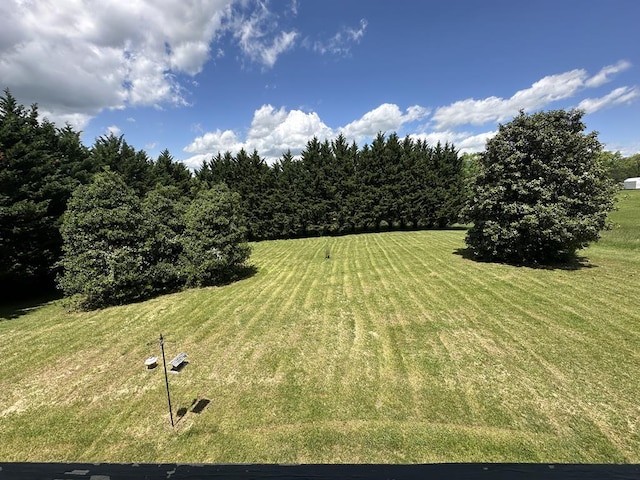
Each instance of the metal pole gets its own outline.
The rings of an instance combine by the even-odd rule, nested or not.
[[[160,344],[162,353],[162,357],[164,370],[165,380],[167,395],[169,412],[170,414],[171,426],[174,427],[174,422],[172,413],[172,409],[170,395],[168,379],[165,356],[163,336],[160,332]]]

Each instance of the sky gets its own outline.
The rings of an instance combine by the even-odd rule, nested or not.
[[[125,141],[155,158],[164,149],[194,170],[218,152],[256,151],[270,163],[288,150],[298,155],[312,137],[331,140],[340,134],[362,146],[380,132],[454,144],[461,152],[483,151],[486,141],[522,110],[529,113],[543,110],[581,108],[588,131],[597,131],[605,149],[630,155],[640,152],[640,0],[421,0],[2,0],[0,4],[0,88],[7,88],[24,105],[38,104],[41,115],[63,127],[66,122],[82,133],[83,144],[90,146],[103,134],[124,135]]]

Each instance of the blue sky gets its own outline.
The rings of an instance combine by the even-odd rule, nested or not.
[[[533,3],[508,0],[385,1],[377,0],[293,0],[267,1],[241,0],[4,0],[0,8],[5,27],[0,31],[0,86],[9,88],[22,104],[38,103],[42,114],[62,125],[65,121],[82,131],[84,144],[91,145],[96,137],[112,131],[155,158],[164,147],[192,168],[219,151],[256,150],[271,161],[288,149],[298,154],[312,136],[331,139],[340,133],[362,145],[379,131],[425,139],[431,142],[450,141],[463,151],[480,151],[501,123],[508,122],[521,108],[528,112],[560,108],[583,108],[588,130],[597,130],[606,149],[630,155],[640,151],[640,2],[634,0],[537,0]]]

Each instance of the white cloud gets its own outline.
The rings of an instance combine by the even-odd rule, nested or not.
[[[41,117],[45,118],[59,126],[68,124],[76,131],[81,131],[90,120],[92,115],[80,113],[65,113],[59,110],[57,112],[53,112],[40,108],[39,111]]]
[[[116,109],[131,105],[184,104],[183,91],[174,74],[193,75],[201,70],[209,55],[209,45],[227,12],[231,0],[213,0],[205,3],[195,0],[176,0],[123,2],[116,0],[34,0],[27,2],[16,0],[5,0],[1,9],[3,20],[3,33],[0,37],[0,84],[8,86],[17,98],[26,103],[35,101],[54,118],[70,118],[80,127],[103,109]]]
[[[266,3],[235,0],[137,0],[126,2],[117,0],[4,0],[0,4],[0,17],[4,21],[0,33],[0,85],[8,87],[20,102],[26,104],[37,102],[49,119],[58,123],[68,122],[78,129],[82,129],[90,119],[105,109],[120,109],[131,106],[185,105],[187,91],[183,85],[192,84],[183,77],[197,75],[212,57],[221,57],[225,52],[214,43],[226,35],[236,42],[244,56],[267,67],[272,67],[281,54],[294,46],[297,35],[296,31],[280,31],[276,16],[269,11]]]
[[[300,110],[287,110],[283,108],[277,109],[270,105],[265,105],[254,112],[253,119],[245,141],[241,141],[236,133],[231,130],[208,132],[198,137],[184,149],[185,152],[200,155],[204,155],[208,158],[220,152],[229,151],[236,154],[241,148],[251,152],[256,149],[261,156],[270,161],[277,159],[289,149],[295,155],[299,154],[305,147],[308,141],[315,136],[322,140],[333,137],[333,130],[323,123],[317,113],[313,112],[307,113]],[[201,163],[201,158],[197,156],[187,160]]]
[[[352,45],[360,42],[366,31],[368,24],[367,19],[361,19],[359,23],[359,28],[344,27],[328,40],[314,42],[312,48],[316,52],[322,54],[330,54],[347,56],[350,52]]]
[[[625,60],[622,60],[613,65],[606,66],[600,70],[597,74],[587,80],[584,84],[588,87],[597,87],[602,85],[610,81],[609,76],[620,72],[626,70],[631,67],[631,63]]]
[[[234,36],[237,40],[240,47],[246,56],[255,62],[261,63],[268,68],[272,68],[280,55],[293,47],[298,34],[295,30],[287,31],[278,31],[278,24],[275,15],[268,10],[266,4],[260,3],[258,8],[247,17],[243,14],[238,12],[226,27],[234,32]]]
[[[488,140],[497,134],[497,130],[475,134],[467,132],[458,132],[447,130],[425,133],[418,133],[409,135],[412,139],[426,141],[429,145],[434,145],[439,142],[443,144],[447,142],[454,145],[461,153],[471,153],[483,151]]]
[[[259,58],[265,66],[272,67],[276,62],[278,57],[283,53],[290,49],[294,44],[298,33],[294,31],[288,32],[281,32],[279,36],[274,39],[273,43],[269,46],[262,46],[259,52]]]
[[[458,140],[455,144],[457,148],[459,148],[462,153],[471,153],[483,151],[485,147],[487,141],[495,136],[499,132],[496,130],[494,131],[484,132],[479,134],[471,135],[466,135],[458,139]]]
[[[348,38],[353,41],[358,42],[364,36],[368,23],[366,19],[360,19],[360,28],[356,29],[351,28],[347,28],[345,31]]]
[[[455,102],[450,105],[438,108],[434,113],[433,118],[437,129],[450,128],[454,126],[466,124],[481,125],[491,122],[501,122],[516,115],[520,109],[530,111],[544,106],[552,102],[572,96],[583,86],[587,75],[581,68],[564,73],[545,77],[533,84],[530,88],[518,91],[508,99],[493,96],[481,100],[469,99]]]
[[[518,91],[511,97],[507,99],[494,96],[479,100],[475,99],[468,99],[455,102],[447,106],[439,107],[432,116],[436,129],[446,129],[465,124],[480,125],[492,122],[502,122],[516,115],[519,110],[532,111],[546,106],[554,102],[568,98],[587,88],[592,88],[600,86],[610,80],[610,76],[629,68],[631,64],[626,61],[620,61],[614,65],[606,66],[590,79],[585,69],[575,69],[567,72],[544,77],[535,83],[529,88]],[[592,108],[593,104],[590,100],[585,102],[586,108]]]
[[[291,7],[290,11],[293,16],[297,16],[298,12],[298,4],[297,0],[292,0],[291,3]]]
[[[119,127],[115,125],[111,125],[106,128],[106,134],[110,135],[119,136],[122,132],[122,131]]]
[[[235,153],[245,146],[243,143],[239,141],[235,133],[230,130],[221,131],[220,129],[213,132],[208,132],[201,136],[195,138],[191,144],[184,148],[185,152],[197,154],[210,154],[218,151],[223,152],[230,151]]]
[[[283,108],[276,110],[270,105],[265,105],[255,112],[251,127],[248,133],[246,143],[249,151],[255,149],[262,155],[268,158],[279,158],[285,151],[290,150],[295,155],[301,152],[312,137],[318,137],[321,141],[334,135],[333,130],[326,125],[315,112],[308,113],[298,110],[287,111]]]
[[[251,152],[255,149],[268,162],[273,162],[289,149],[294,155],[299,155],[304,149],[311,138],[316,137],[321,141],[332,140],[340,133],[345,133],[338,129],[332,129],[325,124],[315,112],[308,113],[298,110],[275,109],[272,105],[265,105],[254,112],[253,120],[245,141],[241,141],[235,132],[229,130],[209,132],[194,139],[192,143],[184,148],[185,152],[195,154],[182,161],[191,169],[199,168],[204,160],[209,160],[218,153],[229,151],[234,155],[242,149]],[[495,135],[497,131],[484,132],[479,134],[448,130],[423,133],[415,133],[408,135],[415,140],[420,139],[431,145],[448,142],[454,144],[459,151],[472,153],[484,150],[486,141]],[[395,105],[384,104],[361,118],[371,117],[370,113],[375,112],[374,116],[386,109],[393,112]],[[414,115],[423,114],[422,108],[413,109]],[[348,143],[356,139],[346,135]],[[370,136],[376,135],[379,130],[375,130]],[[363,144],[361,137],[358,143]]]
[[[605,96],[598,98],[588,98],[583,100],[579,103],[578,108],[585,111],[586,114],[593,113],[601,109],[607,107],[619,104],[628,103],[637,98],[640,97],[640,89],[636,87],[621,87],[615,89]]]
[[[211,159],[212,155],[208,153],[202,154],[197,154],[182,160],[181,160],[189,169],[194,170],[198,169],[202,166],[203,162]]]
[[[195,138],[192,143],[184,148],[185,152],[200,155],[214,155],[218,152],[229,151],[236,154],[242,148],[250,152],[257,150],[261,156],[270,161],[280,158],[288,149],[296,156],[304,149],[311,138],[316,137],[321,141],[333,139],[339,132],[344,134],[348,141],[360,142],[381,132],[397,131],[404,124],[422,119],[428,114],[428,110],[417,105],[409,107],[404,114],[397,105],[386,103],[368,112],[359,119],[339,129],[333,129],[325,124],[316,112],[306,112],[296,109],[288,110],[283,107],[277,109],[271,105],[264,105],[255,111],[249,130],[244,141],[240,140],[237,134],[230,130],[208,132]],[[193,157],[187,161],[201,162],[201,157]]]
[[[409,107],[405,115],[396,104],[385,103],[363,115],[361,118],[350,123],[340,129],[345,136],[349,139],[353,139],[359,142],[364,138],[374,136],[379,132],[386,132],[397,131],[403,124],[419,120],[424,118],[429,114],[429,110],[423,107],[417,105]]]

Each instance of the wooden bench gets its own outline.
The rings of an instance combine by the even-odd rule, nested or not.
[[[184,363],[186,361],[187,355],[186,353],[179,353],[178,355],[169,362],[171,366],[172,370],[178,370]]]

